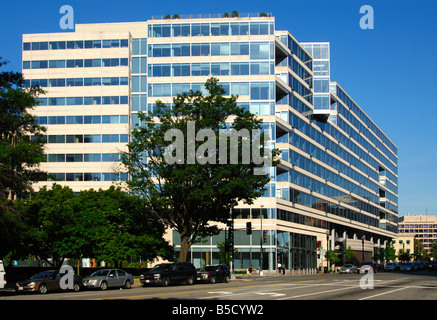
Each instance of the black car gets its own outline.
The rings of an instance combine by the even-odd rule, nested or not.
[[[431,261],[429,264],[429,269],[430,271],[434,271],[437,270],[437,261]]]
[[[200,269],[197,274],[197,281],[200,282],[207,282],[212,284],[216,282],[223,282],[228,283],[230,280],[230,272],[229,268],[225,265],[224,264],[221,264],[217,265],[208,265]]]
[[[38,273],[30,278],[30,279],[16,283],[16,287],[15,288],[16,292],[20,292],[29,291],[38,292],[42,294],[45,294],[50,291],[61,291],[62,289],[60,283],[63,274],[60,274],[58,270],[49,270]],[[82,277],[75,275],[74,276],[73,291],[79,291],[82,287]]]
[[[154,266],[150,271],[143,273],[140,277],[140,281],[143,287],[152,284],[160,284],[163,286],[168,286],[169,284],[180,283],[184,283],[188,285],[192,285],[196,279],[197,271],[193,264],[189,263],[164,263]]]

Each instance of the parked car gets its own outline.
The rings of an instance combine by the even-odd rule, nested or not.
[[[416,271],[416,269],[415,265],[411,262],[403,262],[400,268],[401,273],[402,271],[405,272],[412,272]]]
[[[0,289],[4,289],[6,286],[6,274],[3,261],[1,259],[0,262]]]
[[[415,269],[415,271],[419,271],[423,269],[423,264],[422,266],[421,262],[417,261],[413,261],[412,264],[414,265]]]
[[[62,290],[60,283],[61,278],[63,275],[57,270],[47,270],[39,273],[33,276],[29,279],[21,282],[17,282],[15,288],[16,292],[22,292],[27,291],[38,292],[42,294],[46,294],[50,291],[58,291]],[[74,275],[73,291],[78,292],[82,287],[82,277],[80,276]]]
[[[360,266],[359,271],[360,274],[367,273],[372,270],[373,272],[373,267],[369,264],[362,264],[364,265]]]
[[[101,290],[105,290],[112,287],[116,287],[130,289],[134,282],[133,276],[123,270],[119,269],[103,269],[94,272],[92,275],[83,279],[83,283],[84,287],[89,288],[100,288]]]
[[[197,275],[197,271],[193,264],[189,263],[164,263],[154,266],[150,271],[143,273],[140,277],[140,281],[143,287],[152,284],[160,284],[163,286],[167,286],[174,283],[184,283],[188,285],[192,285],[195,280]]]
[[[429,264],[429,271],[433,271],[437,270],[437,261],[431,261]]]
[[[358,273],[358,269],[355,265],[351,264],[347,264],[343,266],[342,266],[339,271],[340,274],[347,273]]]
[[[378,267],[376,263],[376,262],[371,261],[369,262],[363,262],[359,268],[359,273],[366,273],[368,272],[371,267],[376,274]]]
[[[228,267],[224,264],[221,264],[217,265],[209,265],[205,266],[198,271],[197,274],[197,281],[200,282],[207,282],[212,284],[216,282],[222,282],[229,283],[230,279],[230,271]]]
[[[391,263],[386,264],[384,268],[384,271],[389,272],[396,271],[400,271],[400,267],[399,263],[395,262],[391,262]]]

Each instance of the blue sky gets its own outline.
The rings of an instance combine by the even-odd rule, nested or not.
[[[434,119],[437,103],[432,97],[437,88],[435,80],[437,73],[437,24],[435,20],[437,2],[433,0],[377,0],[305,0],[263,1],[259,0],[241,1],[232,0],[210,1],[189,0],[181,1],[168,0],[162,1],[137,0],[123,1],[77,1],[69,0],[17,1],[3,0],[0,4],[0,25],[1,31],[0,56],[11,62],[3,70],[21,71],[21,41],[23,33],[68,32],[59,27],[60,14],[59,10],[62,5],[70,5],[74,8],[74,24],[88,23],[145,21],[155,15],[176,14],[198,14],[231,12],[235,10],[241,13],[269,12],[275,16],[276,29],[288,30],[299,41],[326,41],[331,43],[331,80],[339,83],[399,148],[399,216],[421,214],[437,215],[437,147],[437,132]],[[374,12],[374,30],[361,30],[359,23],[362,16],[359,8],[364,5],[372,5]]]

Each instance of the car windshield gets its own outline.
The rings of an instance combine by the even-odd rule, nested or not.
[[[351,265],[344,265],[344,268],[350,268],[354,266]]]
[[[206,272],[215,271],[216,267],[214,266],[205,266],[199,270],[201,271],[199,272]]]
[[[109,271],[110,270],[99,270],[97,271],[92,274],[91,273],[91,277],[94,277],[107,276],[107,275]]]
[[[52,274],[52,271],[43,271],[45,272],[41,272],[31,277],[31,279],[42,279],[48,277]]]
[[[170,269],[171,264],[159,264],[161,265],[157,265],[152,268],[151,271],[166,271]]]

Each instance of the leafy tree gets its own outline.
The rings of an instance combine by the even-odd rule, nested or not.
[[[96,191],[93,190],[83,191],[79,194],[80,203],[84,204],[82,214],[86,212],[85,216],[88,217],[93,214],[98,216],[90,219],[98,219],[90,237],[94,240],[95,246],[93,252],[95,257],[99,260],[103,260],[117,266],[119,262],[124,260],[141,258],[150,262],[159,256],[169,260],[173,255],[172,247],[162,238],[165,231],[164,226],[156,220],[156,218],[149,213],[141,198],[127,194],[119,188],[110,187],[109,189]]]
[[[242,161],[242,138],[232,146],[238,155],[238,161],[232,162],[230,152],[224,156],[220,154],[219,134],[230,126],[237,131],[246,129],[250,132],[261,127],[261,121],[252,114],[236,105],[237,96],[224,97],[225,91],[218,83],[218,79],[210,78],[204,86],[210,95],[203,96],[201,92],[192,92],[178,95],[173,101],[174,105],[170,108],[158,100],[153,115],[139,114],[143,125],[134,129],[132,142],[128,144],[128,152],[122,156],[122,161],[131,176],[128,184],[132,191],[144,197],[150,210],[167,226],[179,232],[181,239],[181,248],[178,261],[186,261],[187,252],[197,238],[219,233],[218,226],[210,221],[226,223],[230,217],[230,210],[241,201],[251,204],[257,198],[263,194],[265,184],[269,182],[268,174],[254,174],[254,170],[259,168],[263,165]],[[190,140],[189,126],[194,123],[197,133],[204,129],[212,130],[214,137],[207,136],[208,142],[215,142],[214,146],[205,151],[199,138]],[[170,149],[177,144],[167,137],[170,132],[176,133],[176,139],[180,138],[184,141],[180,148]],[[250,151],[259,148],[260,154],[264,154],[264,144],[257,145],[247,139],[243,143],[250,143]],[[167,160],[169,156],[183,155],[173,162]],[[261,135],[256,138],[263,142],[265,136]],[[228,138],[226,147],[230,150],[230,142]],[[275,160],[271,165],[277,165]],[[273,158],[277,155],[273,151]]]
[[[325,255],[326,260],[327,258],[329,269],[331,266],[332,261],[334,264],[340,262],[341,260],[339,256],[336,252],[332,250],[328,250]]]
[[[69,188],[55,184],[50,190],[45,186],[36,193],[33,194],[31,198],[17,202],[19,208],[24,214],[27,231],[23,236],[23,242],[27,244],[29,253],[49,262],[49,258],[53,258],[53,265],[58,268],[62,263],[65,257],[65,250],[71,245],[70,240],[69,227],[74,216],[74,210],[75,206],[74,199],[74,192]]]
[[[23,236],[28,231],[24,222],[22,213],[16,206],[12,200],[5,199],[0,197],[0,244],[1,242],[0,251],[0,260],[6,261],[6,264],[10,264],[14,260],[26,257],[28,254],[27,246],[23,242]]]
[[[398,260],[401,261],[407,261],[407,262],[411,260],[411,255],[410,253],[405,251],[405,252],[401,250],[399,254],[398,255]]]
[[[227,250],[226,240],[217,244],[217,248],[219,249],[218,255],[219,259],[219,263],[221,263],[229,265],[233,261],[233,257],[237,256],[238,250],[233,247],[233,251],[231,251]]]
[[[38,103],[36,97],[44,91],[38,86],[23,89],[24,79],[21,73],[1,71],[0,76],[0,197],[14,199],[18,196],[22,196],[31,190],[31,186],[32,182],[40,180],[41,172],[38,168],[39,163],[44,160],[43,147],[43,143],[41,139],[30,139],[29,136],[41,136],[45,129],[36,124],[34,116],[28,112]],[[0,67],[4,66],[7,62],[0,60]]]
[[[39,163],[44,160],[43,147],[41,140],[29,139],[29,135],[40,136],[46,129],[37,125],[33,116],[28,112],[37,104],[36,97],[43,92],[39,86],[29,88],[23,88],[24,81],[22,73],[3,71],[0,74],[0,244],[0,258],[7,256],[11,259],[21,257],[26,254],[27,250],[21,239],[26,230],[22,214],[14,205],[13,200],[18,197],[23,197],[30,191],[32,182],[39,180],[41,172],[38,168]],[[7,64],[0,56],[0,68]]]
[[[111,187],[107,190],[85,190],[76,195],[70,188],[54,184],[51,189],[43,187],[29,199],[18,201],[21,210],[25,216],[27,231],[22,240],[27,244],[30,253],[47,261],[52,257],[54,266],[60,266],[65,258],[73,258],[78,260],[83,257],[92,257],[117,265],[119,261],[141,258],[145,260],[152,260],[159,256],[166,258],[172,257],[172,249],[163,238],[164,227],[148,214],[142,200],[124,192],[119,188]]]
[[[355,252],[356,251],[352,250],[351,246],[348,246],[344,253],[344,258],[346,263],[350,263],[354,260],[355,256]]]
[[[384,250],[384,257],[386,261],[394,261],[396,258],[396,251],[392,244],[390,242],[389,246],[388,244]]]

